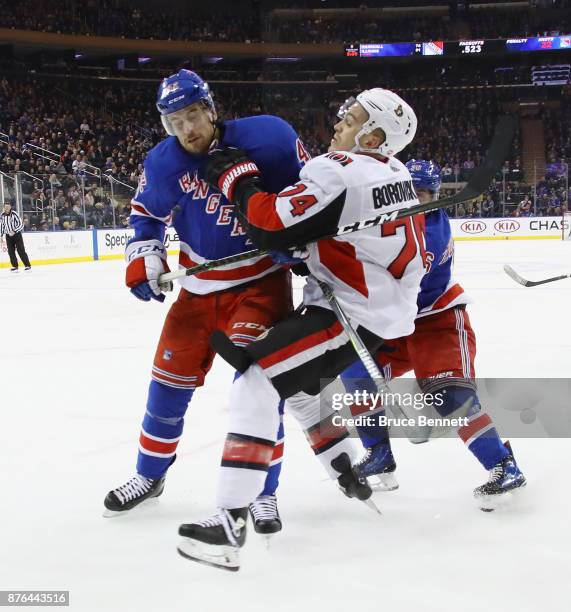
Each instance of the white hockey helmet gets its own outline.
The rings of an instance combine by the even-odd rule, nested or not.
[[[388,157],[394,156],[408,145],[414,138],[417,127],[417,118],[413,110],[402,98],[392,91],[380,88],[373,88],[362,92],[355,97],[350,98],[341,106],[338,115],[342,119],[352,105],[358,102],[368,114],[368,119],[363,125],[355,137],[355,143],[354,152],[360,151],[373,152]],[[371,133],[378,128],[382,129],[386,136],[385,141],[376,149],[365,149],[358,143],[361,136]]]

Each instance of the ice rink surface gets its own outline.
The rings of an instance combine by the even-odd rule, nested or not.
[[[124,287],[122,261],[35,267],[31,274],[0,271],[0,589],[70,589],[71,610],[195,612],[363,611],[562,612],[570,609],[571,532],[569,470],[571,466],[571,445],[568,439],[512,439],[515,454],[528,479],[528,488],[507,509],[489,515],[476,509],[471,491],[488,477],[458,440],[438,440],[416,447],[401,439],[394,442],[400,490],[374,496],[383,513],[381,518],[356,501],[345,499],[325,477],[295,422],[286,418],[286,450],[279,497],[284,529],[268,549],[251,529],[238,574],[191,563],[176,554],[178,524],[208,517],[213,509],[217,470],[227,422],[227,398],[233,372],[223,362],[216,362],[205,387],[197,392],[187,415],[185,434],[161,499],[116,520],[102,518],[104,494],[133,475],[152,357],[168,304],[137,302]],[[475,300],[469,310],[478,339],[478,376],[569,377],[571,373],[571,279],[535,288],[521,288],[501,271],[504,262],[535,279],[571,271],[571,244],[557,241],[458,242],[456,260],[457,277]]]

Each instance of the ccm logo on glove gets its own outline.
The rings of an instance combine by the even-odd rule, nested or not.
[[[168,282],[165,287],[159,286],[158,282],[161,275],[169,271],[166,249],[160,240],[153,239],[149,240],[140,240],[132,239],[127,246],[125,254],[127,263],[126,278],[126,283],[136,297],[144,301],[155,300],[162,302],[165,298],[163,290],[172,290],[172,282]]]
[[[126,250],[126,258],[128,262],[140,257],[146,257],[144,256],[155,254],[162,258],[166,258],[166,251],[162,243],[158,243],[155,241],[147,241],[138,244],[132,242],[131,245],[133,248]]]

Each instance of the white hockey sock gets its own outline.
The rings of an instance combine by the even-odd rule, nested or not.
[[[222,457],[222,465],[219,476],[217,495],[217,506],[229,509],[247,507],[263,489],[277,434],[280,418],[278,407],[280,399],[278,393],[258,365],[253,365],[235,381],[232,387],[230,402],[230,426]]]
[[[333,419],[338,413],[332,409],[328,402],[320,403],[320,395],[314,396],[301,392],[286,400],[286,408],[297,420],[305,432],[308,440],[317,458],[322,464],[330,478],[336,479],[339,473],[331,467],[331,461],[345,451],[348,455],[353,465],[363,453],[362,445],[349,437],[349,431],[343,426],[335,425]]]

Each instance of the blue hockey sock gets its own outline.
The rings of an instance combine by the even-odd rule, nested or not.
[[[369,417],[366,424],[356,426],[362,444],[365,448],[369,448],[381,443],[389,443],[388,431],[386,426],[380,424],[380,418],[385,416],[385,410],[380,410],[373,413],[365,406],[353,406],[352,411],[352,417]],[[377,394],[378,390],[375,383],[368,373],[362,361],[358,360],[341,373],[341,379],[347,392],[353,394],[358,391],[365,391],[371,394]]]
[[[157,479],[164,475],[172,461],[183,430],[184,420],[184,415],[194,391],[193,389],[179,389],[163,385],[154,380],[150,382],[146,413],[143,420],[139,443],[139,449],[136,469],[139,474],[148,478]]]
[[[493,427],[477,438],[467,446],[470,450],[486,470],[490,470],[499,462],[509,455],[509,452],[504,445],[495,427]]]
[[[277,439],[272,458],[268,471],[263,490],[261,495],[275,495],[279,484],[279,478],[281,473],[284,444],[284,428],[283,423],[284,407],[285,401],[281,400],[279,404],[280,422]]]
[[[485,469],[489,470],[508,455],[509,451],[505,447],[489,415],[482,410],[475,390],[470,388],[458,386],[445,387],[444,404],[438,408],[439,415],[448,416],[472,398],[473,403],[467,414],[468,424],[458,429],[458,435]]]

